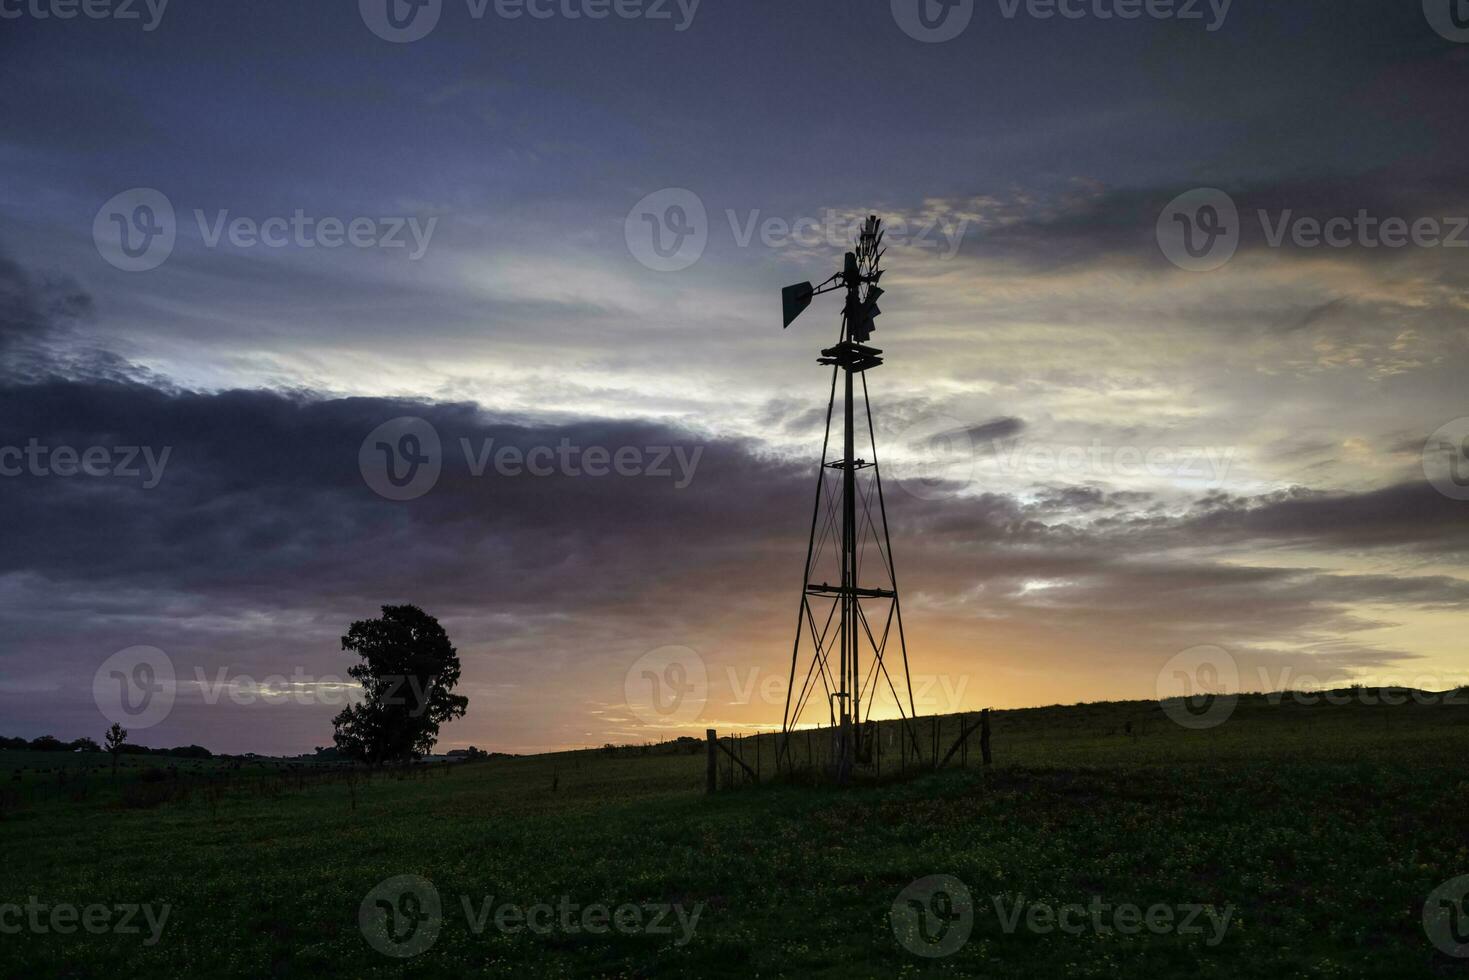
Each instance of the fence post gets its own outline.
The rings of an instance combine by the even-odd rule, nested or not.
[[[706,792],[711,794],[715,792],[717,787],[716,730],[711,728],[706,731],[707,749],[707,783]]]
[[[992,762],[991,750],[990,711],[986,708],[981,711],[981,734],[980,742],[983,765],[988,766]]]

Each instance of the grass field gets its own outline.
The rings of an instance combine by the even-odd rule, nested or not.
[[[6,809],[0,823],[0,900],[42,923],[0,935],[0,974],[11,976],[373,976],[482,974],[540,976],[1430,977],[1463,975],[1469,962],[1434,949],[1422,920],[1433,889],[1469,870],[1469,707],[1452,704],[1303,704],[1246,697],[1222,726],[1194,732],[1171,723],[1153,703],[1087,705],[995,713],[994,762],[901,775],[884,755],[885,781],[842,789],[771,780],[767,753],[762,782],[706,796],[704,754],[578,752],[446,766],[364,780],[338,772],[200,762],[194,772],[145,777],[142,762],[113,778],[102,760],[70,756],[63,786],[56,756],[0,751]],[[406,960],[377,952],[360,927],[359,908],[381,882],[409,874],[428,880],[442,905],[439,917],[402,903],[394,908],[438,929],[431,945]],[[58,933],[49,917],[56,906],[108,906],[107,931]],[[638,908],[639,926],[592,933],[602,916],[580,917],[592,906]],[[938,903],[909,886],[935,874],[958,879],[973,897],[968,911],[950,884]],[[538,904],[555,910],[551,929],[513,928]],[[148,906],[131,918],[137,933],[117,933],[118,906]],[[193,790],[141,794],[128,786],[173,786],[192,779]],[[945,957],[917,955],[933,951],[967,931],[967,940]],[[1157,916],[1139,927],[1119,907]]]

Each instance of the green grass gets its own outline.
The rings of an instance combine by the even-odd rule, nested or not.
[[[103,763],[81,795],[61,788],[32,753],[0,752],[0,769],[29,769],[0,823],[1,903],[168,903],[171,915],[156,946],[141,935],[0,934],[0,976],[371,976],[493,974],[536,976],[968,976],[1427,977],[1461,975],[1467,963],[1434,950],[1421,925],[1423,903],[1435,886],[1469,870],[1469,708],[1454,705],[1312,706],[1246,697],[1226,724],[1197,733],[1173,725],[1150,703],[1086,705],[994,713],[994,766],[956,768],[901,777],[885,736],[884,781],[842,789],[771,781],[769,740],[763,743],[765,782],[706,797],[704,755],[581,752],[492,761],[364,782],[261,767],[231,773],[205,762],[187,799],[126,796],[142,767],[112,778]],[[702,908],[692,940],[680,946],[672,936],[471,931],[461,901],[553,905],[564,895],[577,904],[672,903]],[[1203,905],[1232,914],[1222,941],[1210,946],[1203,935],[1004,931],[992,902],[1013,902]],[[404,873],[429,878],[443,901],[443,926],[432,948],[408,961],[390,959],[369,948],[358,925],[358,906],[375,884]],[[938,873],[960,878],[975,898],[972,934],[952,957],[925,960],[899,945],[889,917],[895,898],[913,880]],[[228,786],[207,799],[208,770]],[[957,733],[957,719],[945,719],[947,742]]]

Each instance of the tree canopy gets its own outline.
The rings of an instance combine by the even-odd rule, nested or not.
[[[357,653],[363,660],[347,672],[363,686],[363,699],[340,712],[333,721],[335,746],[343,755],[375,765],[420,758],[428,754],[436,743],[442,723],[465,715],[469,699],[452,693],[459,680],[461,667],[456,651],[438,620],[414,605],[382,606],[382,617],[354,622],[342,639],[342,649]]]

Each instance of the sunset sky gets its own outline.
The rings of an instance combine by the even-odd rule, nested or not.
[[[0,735],[102,736],[93,676],[115,652],[144,644],[164,651],[178,673],[173,711],[137,742],[278,753],[330,744],[347,625],[404,601],[439,616],[459,650],[470,711],[439,742],[518,752],[779,725],[790,650],[829,376],[813,359],[836,335],[838,305],[826,298],[782,332],[779,288],[836,271],[855,219],[876,212],[892,228],[871,389],[914,673],[933,712],[1156,696],[1159,674],[1180,651],[1217,646],[1237,664],[1242,689],[1388,680],[1439,690],[1469,682],[1469,463],[1435,450],[1438,431],[1469,437],[1468,45],[1444,36],[1420,4],[1234,1],[1221,21],[1168,18],[1037,17],[980,0],[962,34],[940,43],[912,37],[888,2],[670,3],[660,17],[504,17],[446,0],[431,32],[408,43],[378,37],[357,4],[172,0],[157,21],[0,19],[0,447],[138,447],[139,476],[0,475]],[[667,452],[669,475],[475,474],[461,447],[493,445]],[[1237,206],[1238,251],[1208,272],[1180,268],[1159,244],[1172,201],[1210,187]],[[369,433],[400,417],[420,417],[441,440],[441,475],[412,500],[390,500],[371,485]],[[669,646],[694,652],[710,682],[698,714],[670,723],[629,708],[624,683],[643,657]],[[142,271],[98,242],[151,189],[173,209],[171,253]],[[688,247],[666,261],[637,236],[687,201]],[[241,705],[217,682],[296,676],[298,697]],[[1392,247],[1362,229],[1360,215],[1443,233]],[[324,219],[404,243],[326,246]],[[1296,220],[1354,219],[1340,244],[1313,244]],[[274,217],[279,245],[248,235]]]

